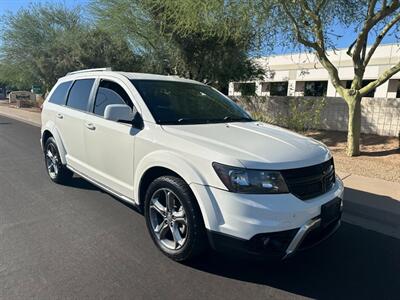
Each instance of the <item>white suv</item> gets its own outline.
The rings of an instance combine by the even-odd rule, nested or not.
[[[323,144],[281,128],[252,120],[248,114],[228,98],[213,88],[199,82],[170,76],[117,72],[106,69],[94,69],[70,73],[59,79],[43,105],[41,139],[48,174],[54,182],[62,183],[75,173],[110,193],[138,207],[144,214],[149,232],[156,245],[164,254],[177,261],[187,260],[199,254],[209,245],[218,250],[227,250],[255,255],[287,257],[296,251],[313,245],[330,235],[339,227],[342,209],[343,183],[336,177],[331,153]]]

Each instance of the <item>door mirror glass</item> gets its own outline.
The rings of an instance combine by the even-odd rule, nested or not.
[[[131,109],[128,105],[124,104],[111,104],[106,106],[104,113],[104,118],[108,120],[119,122],[132,122],[135,118],[137,114],[137,112],[135,108]]]

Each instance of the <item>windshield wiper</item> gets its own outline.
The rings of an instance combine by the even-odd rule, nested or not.
[[[253,119],[248,117],[237,117],[227,116],[222,119],[226,122],[230,122],[245,121],[253,121]]]

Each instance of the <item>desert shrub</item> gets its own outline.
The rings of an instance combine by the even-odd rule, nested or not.
[[[307,131],[311,129],[317,129],[321,123],[321,117],[322,111],[326,104],[326,98],[314,98],[312,99],[308,98],[296,97],[289,101],[288,113],[284,120],[284,124],[281,125],[290,129],[299,132],[303,132]]]
[[[267,103],[267,97],[259,96],[243,96],[235,99],[237,103],[244,107],[246,111],[250,113],[255,120],[284,127],[297,132],[304,132],[313,129],[317,129],[320,125],[322,112],[326,104],[325,98],[315,98],[294,97],[279,101],[285,101],[283,108],[274,106],[274,103]]]

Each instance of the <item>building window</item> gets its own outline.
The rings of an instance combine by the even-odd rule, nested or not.
[[[375,89],[372,90],[367,94],[363,97],[374,97],[375,93]],[[363,80],[362,83],[362,87],[366,86],[368,84],[373,81],[375,80]],[[346,89],[350,89],[351,87],[352,82],[351,80],[347,80],[346,83]]]
[[[305,82],[304,91],[304,96],[326,96],[327,92],[327,86],[328,82],[326,81],[307,81],[309,82]]]
[[[240,83],[233,83],[233,91],[236,92],[240,92]]]
[[[372,90],[367,94],[363,97],[374,97],[375,93],[375,89]],[[364,80],[363,79],[362,84],[363,87],[367,85],[371,82],[375,80]]]
[[[261,92],[264,93],[268,92],[270,88],[269,87],[270,83],[268,82],[262,82],[261,85]]]
[[[240,83],[239,89],[242,95],[244,96],[248,96],[255,95],[256,87],[255,83]]]
[[[271,82],[270,85],[270,96],[287,96],[288,90],[288,82]]]
[[[398,80],[397,92],[396,97],[396,98],[400,98],[400,80]]]

